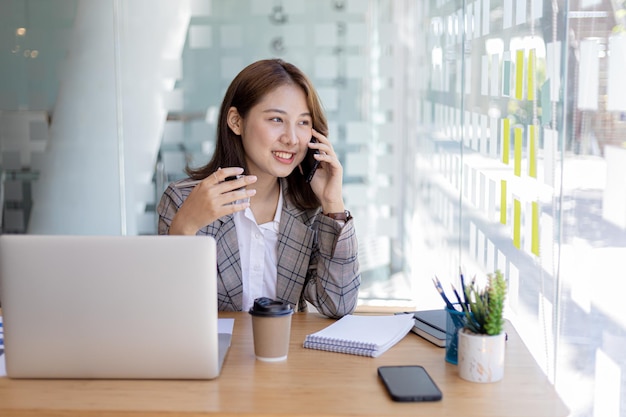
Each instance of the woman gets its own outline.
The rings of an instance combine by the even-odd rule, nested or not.
[[[268,297],[285,301],[297,307],[298,311],[306,311],[308,301],[324,315],[337,318],[353,312],[357,302],[360,277],[354,224],[342,198],[342,167],[327,136],[327,122],[316,92],[310,80],[295,66],[278,59],[258,61],[243,69],[234,79],[226,92],[220,111],[217,129],[216,147],[211,162],[197,169],[186,168],[189,179],[170,184],[163,195],[157,210],[159,214],[159,234],[211,235],[216,239],[218,267],[218,309],[229,311],[247,311],[258,297]],[[314,157],[320,164],[309,183],[300,165],[309,149],[319,151]]]

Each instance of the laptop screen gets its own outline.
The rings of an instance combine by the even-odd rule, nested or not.
[[[9,377],[48,378],[75,378],[204,379],[217,377],[219,370],[217,312],[215,242],[213,238],[204,236],[65,236],[1,235],[0,240],[0,302],[3,314],[6,369]]]

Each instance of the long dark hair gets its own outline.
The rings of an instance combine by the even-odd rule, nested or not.
[[[328,124],[319,97],[313,85],[306,75],[294,65],[279,59],[270,59],[254,62],[243,69],[233,80],[227,90],[220,108],[216,136],[216,146],[211,160],[204,166],[195,169],[187,166],[185,170],[192,179],[204,179],[221,167],[231,167],[236,166],[244,168],[244,173],[248,173],[244,150],[241,138],[231,130],[227,123],[228,112],[231,107],[235,107],[241,117],[245,119],[251,108],[261,101],[264,96],[281,86],[288,84],[299,86],[304,92],[312,119],[313,128],[325,136],[328,136]],[[299,169],[294,169],[286,179],[288,184],[288,190],[293,199],[294,204],[301,209],[318,208],[321,204]]]

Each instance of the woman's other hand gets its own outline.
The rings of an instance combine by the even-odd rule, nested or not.
[[[199,229],[226,215],[243,210],[250,206],[249,197],[255,196],[256,190],[244,188],[248,185],[256,182],[257,177],[252,175],[226,181],[230,177],[235,177],[243,173],[243,168],[237,167],[230,167],[219,169],[196,184],[191,192],[174,217],[169,230],[170,235],[195,235]]]

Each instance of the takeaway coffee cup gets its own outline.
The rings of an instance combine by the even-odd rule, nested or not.
[[[291,324],[291,318],[293,310],[290,304],[264,297],[255,299],[253,306],[249,311],[252,316],[253,335],[255,355],[258,360],[269,362],[282,361],[287,358],[289,345]]]

